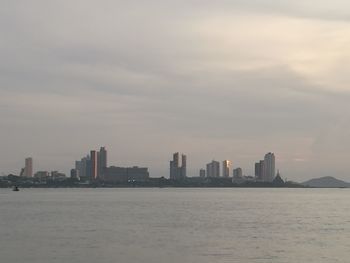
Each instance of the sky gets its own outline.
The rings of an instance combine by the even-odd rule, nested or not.
[[[282,177],[299,182],[314,177],[331,176],[350,181],[349,167],[350,145],[350,86],[350,2],[343,0],[274,0],[187,1],[151,0],[147,1],[87,0],[0,0],[0,172],[18,174],[27,156],[34,158],[34,170],[58,170],[68,173],[75,162],[92,150],[106,145],[109,165],[124,166],[136,165],[149,167],[151,177],[168,176],[169,162],[174,152],[184,152],[188,159],[188,175],[196,177],[210,160],[231,160],[234,167],[242,167],[245,175],[254,175],[254,164],[268,152],[274,152],[276,156],[276,168],[280,169]]]

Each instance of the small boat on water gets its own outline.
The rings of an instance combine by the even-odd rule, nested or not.
[[[19,190],[18,186],[13,186],[12,191],[19,191]]]

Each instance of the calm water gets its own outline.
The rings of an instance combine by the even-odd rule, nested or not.
[[[277,262],[350,262],[350,190],[331,189],[23,189],[19,192],[13,192],[9,189],[0,189],[0,261],[5,263],[32,262],[40,263],[63,262],[105,263],[110,262],[130,263],[139,262],[145,263],[236,262],[244,263]]]

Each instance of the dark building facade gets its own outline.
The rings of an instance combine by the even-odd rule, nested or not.
[[[149,175],[148,168],[133,166],[135,167],[118,167],[112,166],[105,169],[103,181],[113,183],[119,183],[131,181],[146,181],[149,179]]]
[[[239,179],[243,178],[242,168],[241,170],[241,168],[237,168],[233,170],[233,178],[235,179]]]
[[[103,179],[105,171],[105,170],[107,167],[107,152],[105,148],[106,147],[101,147],[98,156],[98,177]]]

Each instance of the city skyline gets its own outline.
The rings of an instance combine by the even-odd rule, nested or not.
[[[224,160],[220,165],[220,162],[214,159],[209,163],[206,164],[206,168],[199,168],[199,173],[187,174],[187,155],[177,152],[172,154],[172,159],[170,162],[168,178],[174,180],[182,180],[189,177],[206,177],[237,178],[242,179],[243,177],[250,178],[255,178],[257,181],[272,182],[276,176],[275,157],[274,153],[270,152],[265,154],[264,159],[255,164],[253,163],[255,174],[249,174],[240,167],[236,167],[232,165],[234,163],[230,160]],[[104,180],[106,175],[108,178],[118,176],[122,173],[123,165],[119,164],[112,164],[110,167],[107,162],[108,156],[107,151],[105,146],[101,146],[99,151],[95,150],[90,150],[90,152],[79,160],[74,161],[69,173],[63,173],[61,171],[50,169],[47,170],[33,169],[33,158],[29,157],[25,158],[25,167],[17,174],[24,177],[34,177],[43,178],[55,174],[62,176],[70,177],[75,179],[92,180]],[[147,176],[155,178],[159,177],[163,177],[167,178],[166,174],[155,176],[150,175],[147,166]],[[134,168],[138,169],[139,167],[134,164],[124,169]],[[10,173],[15,175],[17,173]]]
[[[350,7],[347,1],[273,1],[269,0],[253,1],[168,1],[152,0],[147,2],[119,1],[77,1],[73,4],[67,1],[39,1],[32,2],[5,1],[4,8],[0,9],[2,40],[0,51],[1,58],[0,99],[1,138],[0,173],[18,173],[17,167],[23,167],[23,158],[32,155],[39,170],[55,169],[69,173],[70,162],[97,145],[109,145],[111,161],[126,167],[135,163],[149,167],[156,177],[168,173],[168,153],[179,149],[192,157],[187,169],[189,174],[198,174],[198,168],[214,157],[218,160],[232,160],[249,174],[255,175],[251,160],[260,160],[263,153],[270,151],[278,152],[278,162],[284,176],[296,181],[303,181],[312,177],[333,175],[349,181],[348,167],[350,122],[348,117],[350,93],[348,86],[350,58],[350,34],[347,11]]]
[[[32,1],[0,0],[0,183],[0,252],[3,263],[56,263],[73,261],[79,263],[121,263],[201,262],[284,263],[305,262],[312,263],[347,262],[350,224],[347,197],[350,186],[349,160],[350,152],[350,1],[342,0],[146,0],[36,0]]]

